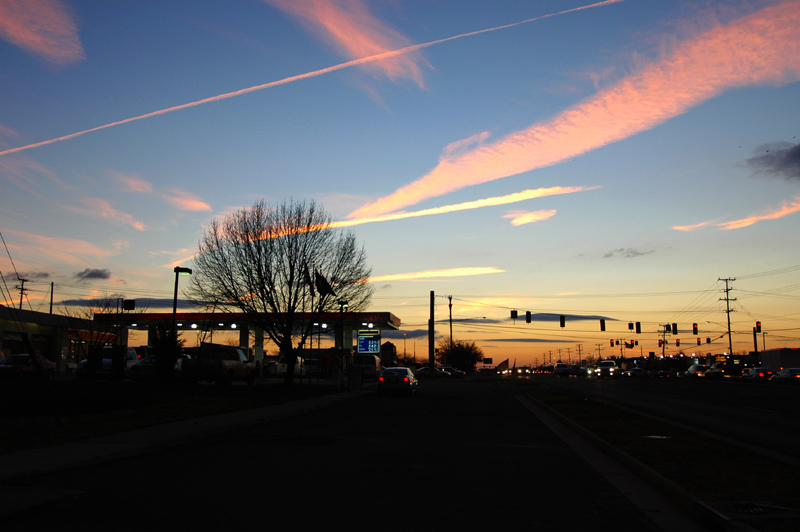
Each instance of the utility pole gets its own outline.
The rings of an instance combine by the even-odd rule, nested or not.
[[[453,352],[453,330],[452,325],[453,327],[452,314],[452,294],[448,296],[449,304],[449,316],[450,338],[450,350],[448,363],[452,364],[454,355]]]
[[[729,341],[729,350],[728,355],[731,356],[733,355],[732,345],[731,326],[730,314],[732,311],[730,308],[730,301],[736,301],[736,298],[731,299],[729,296],[729,292],[733,289],[729,287],[729,283],[736,280],[735,278],[729,278],[725,279],[718,279],[718,281],[725,281],[725,298],[721,298],[720,301],[726,301],[727,329]]]
[[[576,348],[578,354],[579,362],[579,366],[583,365],[582,364],[581,356],[582,352],[582,345],[577,345]]]
[[[22,278],[17,277],[20,284],[17,288],[20,290],[20,298],[19,309],[22,310],[23,306],[23,297],[26,290],[25,291],[24,284],[29,280]]]
[[[434,299],[435,295],[433,289],[430,292],[430,308],[428,330],[428,360],[431,367],[435,367],[434,346],[435,329],[434,326]]]

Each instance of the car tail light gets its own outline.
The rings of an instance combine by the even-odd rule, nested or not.
[[[379,381],[383,381],[385,379],[382,377],[383,376],[379,377]]]
[[[404,377],[404,382],[408,382],[411,380],[407,377]]]

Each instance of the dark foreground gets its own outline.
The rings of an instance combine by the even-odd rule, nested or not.
[[[575,454],[515,399],[520,390],[496,381],[426,382],[418,397],[378,397],[372,394],[295,417],[277,420],[174,448],[107,463],[5,482],[3,490],[16,489],[36,496],[37,490],[67,489],[71,496],[5,518],[7,530],[88,529],[136,530],[173,527],[198,530],[278,526],[375,527],[384,530],[450,528],[505,530],[519,527],[553,530],[634,531],[657,530],[651,521]]]

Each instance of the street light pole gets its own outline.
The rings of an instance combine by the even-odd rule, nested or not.
[[[172,320],[172,336],[173,342],[177,345],[178,338],[176,318],[179,278],[180,275],[192,275],[192,268],[188,268],[176,266],[174,269],[175,275]]]

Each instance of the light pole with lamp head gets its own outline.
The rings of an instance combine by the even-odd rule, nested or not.
[[[178,287],[180,275],[192,275],[192,269],[178,266],[174,267],[175,277],[173,305],[172,320],[172,338],[176,346],[178,339],[176,317],[177,309]]]

